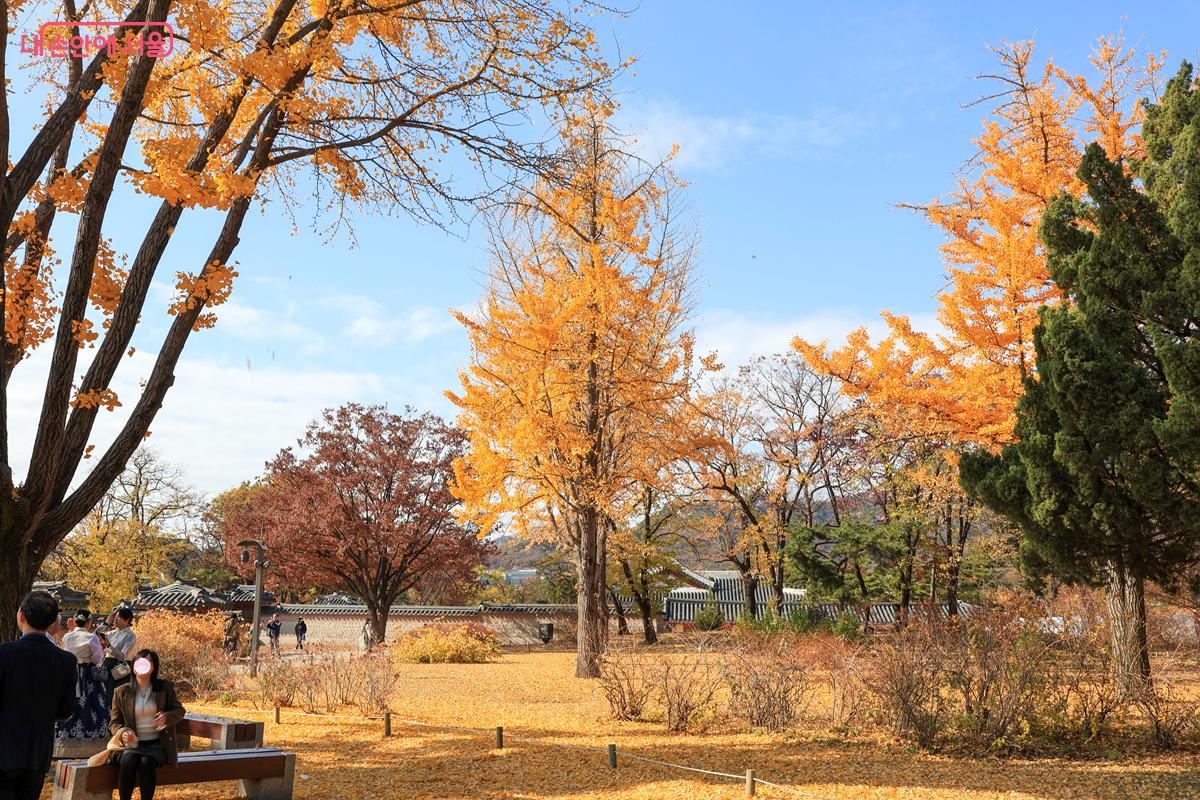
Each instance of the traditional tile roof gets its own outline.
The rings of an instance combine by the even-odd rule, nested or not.
[[[805,609],[813,618],[834,620],[844,613],[851,612],[867,625],[880,627],[896,625],[900,608],[897,603],[875,603],[864,608],[828,603],[811,604],[803,602],[803,596],[793,596],[783,602],[782,611],[784,617]],[[697,612],[709,602],[708,594],[698,593],[691,597],[669,597],[665,616],[669,621],[677,623],[694,621]],[[744,603],[720,600],[716,605],[727,621],[735,621],[744,610]],[[977,607],[960,601],[958,611],[961,616],[969,616]],[[941,618],[949,618],[949,604],[942,603],[936,607]],[[920,614],[924,606],[913,603],[910,607],[910,615]],[[761,602],[757,606],[760,617],[769,606]],[[789,591],[785,589],[785,599]]]
[[[47,591],[56,598],[63,609],[82,609],[88,607],[89,593],[71,587],[66,581],[40,581],[33,583],[32,589],[36,590]]]
[[[317,597],[312,605],[339,605],[343,606],[354,605],[363,605],[361,598],[355,596],[341,591],[336,591],[329,594]]]
[[[669,620],[679,622],[689,622],[693,620],[696,612],[706,604],[711,597],[721,611],[726,620],[733,621],[744,611],[746,592],[741,574],[735,570],[706,570],[700,571],[682,568],[679,575],[691,585],[672,589],[663,600],[663,614]],[[765,580],[760,578],[755,587],[755,605],[759,610],[767,608],[770,600],[770,591]],[[784,603],[801,602],[805,595],[804,590],[790,587],[784,587]]]
[[[255,597],[255,588],[254,584],[240,584],[232,589],[222,592],[214,593],[222,597],[231,604],[253,604]],[[270,604],[274,603],[276,599],[275,595],[264,589],[262,596],[262,600],[264,604]]]
[[[183,581],[177,581],[157,588],[140,590],[136,599],[136,605],[148,608],[158,607],[181,608],[219,608],[227,605],[227,601],[207,588]]]

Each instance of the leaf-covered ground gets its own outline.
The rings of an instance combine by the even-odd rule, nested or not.
[[[285,714],[281,726],[267,721],[266,742],[298,753],[297,799],[382,800],[386,798],[598,798],[659,800],[745,797],[743,787],[737,783],[620,758],[618,770],[609,769],[605,753],[515,740],[522,735],[562,744],[602,748],[611,741],[623,752],[737,774],[753,767],[759,776],[829,800],[860,798],[954,798],[1023,800],[1027,798],[1200,798],[1200,755],[1181,754],[1096,761],[969,759],[920,755],[898,745],[860,741],[847,742],[719,731],[701,735],[671,735],[653,723],[615,723],[605,717],[605,704],[592,683],[573,678],[573,653],[514,654],[487,665],[404,665],[392,739],[383,738],[382,722],[319,718]],[[168,800],[231,800],[237,796],[232,783],[193,788],[165,787],[155,796]],[[401,718],[446,725],[487,728],[486,732],[442,731],[403,724]],[[505,726],[507,748],[495,751],[492,727]],[[759,797],[782,798],[801,795],[760,787]],[[236,713],[262,720],[270,715],[244,710]]]

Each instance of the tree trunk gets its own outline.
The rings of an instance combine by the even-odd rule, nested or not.
[[[625,612],[615,588],[610,587],[609,592],[618,621],[618,635],[629,635],[629,630]]]
[[[648,598],[636,593],[635,600],[638,607],[642,622],[644,644],[651,645],[657,643],[658,639],[654,623],[654,612]]]
[[[0,610],[4,611],[0,623],[0,641],[13,641],[21,635],[16,623],[16,613],[22,599],[31,589],[36,576],[38,565],[31,562],[24,551],[18,550],[19,545],[4,544],[3,549],[4,556],[0,559]],[[20,538],[20,534],[13,531],[4,531],[10,535],[4,538],[11,542],[15,538]]]
[[[19,638],[21,634],[16,624],[16,613],[23,598],[31,589],[43,559],[34,549],[34,545],[29,540],[34,538],[26,528],[28,520],[19,504],[8,502],[0,502],[0,641],[10,641]]]
[[[603,550],[601,537],[599,516],[595,509],[586,509],[580,513],[578,546],[576,554],[577,566],[577,651],[576,677],[593,678],[599,676],[599,660],[606,648],[608,631],[605,598]]]
[[[386,629],[390,608],[382,612],[374,603],[368,609],[368,618],[373,639],[373,646],[385,642]]]
[[[747,570],[742,573],[742,581],[745,595],[744,602],[744,610],[750,619],[758,619],[758,612],[756,594],[758,579],[755,575]]]
[[[1131,575],[1124,565],[1118,562],[1110,562],[1107,569],[1106,599],[1109,616],[1110,644],[1115,674],[1119,685],[1131,693],[1140,693],[1151,687],[1151,675],[1148,646],[1144,580],[1139,576]]]
[[[899,572],[900,584],[899,607],[897,611],[897,626],[902,628],[907,625],[912,597],[912,580],[913,566],[910,559],[907,564],[903,566]]]

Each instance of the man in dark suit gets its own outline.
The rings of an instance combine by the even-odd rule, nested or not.
[[[58,603],[52,595],[43,591],[33,591],[24,598],[17,613],[17,623],[23,635],[16,641],[0,644],[0,800],[36,800],[39,796],[51,761],[55,722],[70,717],[76,709],[77,662],[75,656],[58,648],[46,632],[58,618]]]

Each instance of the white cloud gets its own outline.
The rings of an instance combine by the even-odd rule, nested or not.
[[[754,356],[788,352],[792,338],[799,336],[812,343],[827,341],[833,346],[843,343],[850,332],[865,326],[874,338],[886,333],[886,326],[879,314],[868,314],[854,307],[822,309],[795,317],[751,316],[725,309],[714,309],[701,314],[696,325],[697,353],[705,354],[715,350],[727,370],[746,364]],[[941,330],[933,313],[919,313],[910,315],[915,328],[932,332]]]
[[[236,298],[214,308],[219,320],[218,332],[242,339],[271,345],[276,343],[285,342],[296,347],[301,354],[310,355],[329,352],[331,347],[324,337],[314,329],[294,320],[295,311],[290,309],[282,313],[274,310],[255,307]]]
[[[374,372],[316,368],[289,369],[274,367],[252,369],[221,363],[210,358],[183,358],[175,371],[176,380],[152,426],[150,441],[166,459],[183,467],[191,483],[204,492],[215,493],[261,473],[265,464],[280,448],[294,443],[322,410],[349,401],[380,402],[388,399],[387,380]],[[42,348],[15,371],[10,388],[10,420],[11,450],[15,475],[23,478],[39,413],[50,348]],[[155,355],[140,351],[123,363],[113,387],[124,405],[113,412],[101,410],[92,438],[97,458],[116,435],[140,393],[139,383],[149,372]],[[79,478],[95,462],[83,461]]]
[[[826,111],[805,116],[751,113],[729,116],[718,116],[696,113],[672,101],[638,102],[636,99],[619,111],[619,124],[635,138],[637,150],[648,159],[665,157],[676,143],[681,148],[672,165],[681,170],[717,169],[745,157],[763,155],[809,157],[837,148],[853,127],[862,125],[864,121],[844,112]]]
[[[335,306],[349,312],[352,316],[343,329],[342,334],[356,344],[378,347],[386,346],[399,342],[406,345],[413,345],[457,328],[457,324],[446,309],[423,306],[408,308],[397,315],[392,313],[382,304],[369,298],[358,296],[344,296],[332,301]]]

